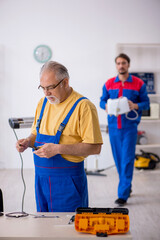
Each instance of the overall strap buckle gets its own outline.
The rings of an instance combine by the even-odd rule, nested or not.
[[[58,129],[58,131],[60,131],[62,133],[66,125],[67,124],[61,123]]]
[[[39,129],[41,121],[41,119],[38,119],[37,121],[36,128],[38,128]]]

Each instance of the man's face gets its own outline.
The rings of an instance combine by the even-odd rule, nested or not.
[[[128,73],[128,69],[130,65],[126,59],[120,57],[118,58],[117,58],[116,62],[116,66],[118,73],[123,75],[127,73]]]
[[[56,79],[55,73],[51,71],[47,71],[47,70],[41,74],[40,83],[41,88],[42,88],[45,95],[51,104],[56,104],[61,102],[65,93],[65,88],[63,86],[63,81],[61,78],[62,82],[58,85],[56,85],[60,82]]]

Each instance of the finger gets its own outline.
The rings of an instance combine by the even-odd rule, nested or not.
[[[20,149],[21,148],[24,148],[26,146],[22,144],[19,144]]]
[[[19,145],[25,147],[29,146],[28,145],[28,142],[25,140],[21,142],[20,141]]]
[[[36,151],[32,152],[39,157],[42,158],[47,158],[47,156],[43,153],[39,153]]]
[[[26,146],[21,142],[17,142],[16,147],[17,148],[20,150],[24,150]]]
[[[44,156],[45,155],[43,150],[39,148],[39,149],[34,151],[33,153],[40,157]]]
[[[19,151],[17,152],[23,152],[24,151],[24,147],[21,147],[19,146],[15,148]]]
[[[38,147],[34,152],[34,153],[39,154],[43,153],[44,152],[42,148],[40,147]]]

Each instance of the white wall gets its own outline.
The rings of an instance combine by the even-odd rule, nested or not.
[[[15,138],[8,124],[8,118],[13,117],[18,117],[33,116],[37,102],[41,96],[38,92],[37,87],[39,83],[38,75],[41,65],[34,60],[33,55],[34,48],[40,44],[46,44],[50,46],[53,52],[52,60],[58,61],[65,65],[69,70],[71,78],[70,83],[74,89],[85,95],[96,105],[101,123],[106,123],[106,113],[99,108],[99,100],[102,86],[107,79],[115,74],[114,60],[116,52],[116,43],[160,43],[160,0],[57,0],[0,0],[0,82],[1,88],[0,107],[1,111],[0,128],[0,167],[12,168],[20,166],[20,162],[18,154],[15,149]],[[33,165],[31,152],[28,150],[24,154],[25,162],[24,166],[29,167]],[[18,137],[22,137],[29,133],[28,129],[24,130],[17,130]]]

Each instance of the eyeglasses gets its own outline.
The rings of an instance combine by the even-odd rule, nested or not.
[[[38,88],[39,89],[45,91],[46,90],[47,91],[55,89],[65,78],[63,79],[59,82],[57,82],[59,83],[55,85],[51,85],[47,87],[42,87],[40,84]]]

